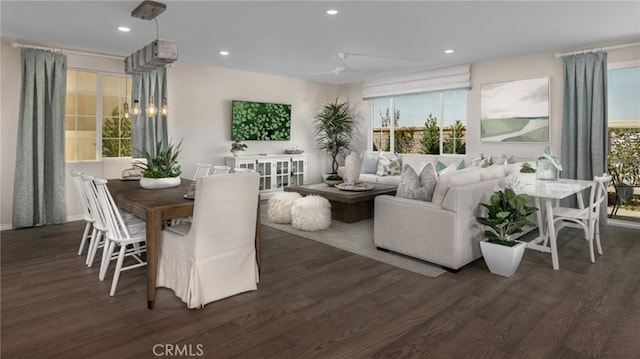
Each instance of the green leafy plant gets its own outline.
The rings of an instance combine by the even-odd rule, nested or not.
[[[241,101],[232,101],[232,134],[233,140],[289,140],[290,136],[291,114],[291,105],[286,104],[264,103]]]
[[[524,227],[533,224],[533,215],[539,208],[527,206],[530,198],[527,194],[516,194],[511,188],[507,188],[502,191],[497,191],[491,196],[489,204],[481,203],[481,205],[487,209],[487,215],[484,217],[475,217],[480,224],[491,228],[483,233],[489,242],[508,246],[512,246],[518,243],[511,239],[511,235],[522,232]]]
[[[163,149],[162,140],[157,143],[154,151],[155,155],[150,154],[148,151],[143,152],[147,161],[146,163],[140,162],[136,162],[134,166],[141,169],[143,177],[148,178],[164,178],[177,177],[182,173],[178,161],[178,157],[180,153],[182,140],[175,146],[171,143]]]
[[[451,125],[449,133],[443,140],[443,153],[450,154],[466,154],[466,142],[465,138],[466,126],[460,120],[456,120],[455,124]]]
[[[349,106],[347,102],[339,103],[337,97],[334,102],[324,105],[322,110],[317,114],[314,123],[314,129],[315,141],[318,148],[328,154],[332,159],[332,173],[336,174],[339,166],[337,159],[339,155],[345,156],[347,151],[350,149],[351,137],[353,129],[353,120],[350,111]]]
[[[439,146],[440,138],[440,131],[439,127],[437,123],[437,118],[432,115],[434,114],[429,114],[425,122],[423,135],[420,141],[420,153],[425,154],[439,154],[440,150]]]
[[[232,142],[231,147],[231,152],[242,151],[246,150],[247,149],[247,145],[243,143],[241,143],[241,141],[236,140]]]
[[[524,162],[521,166],[520,171],[520,173],[536,173],[536,169],[533,168],[528,162]]]

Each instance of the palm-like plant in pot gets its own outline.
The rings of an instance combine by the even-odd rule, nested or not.
[[[509,276],[515,272],[524,252],[525,243],[516,241],[511,237],[515,234],[523,232],[523,228],[534,223],[533,215],[539,208],[528,206],[531,197],[525,194],[516,194],[510,187],[503,190],[497,191],[490,197],[490,203],[480,203],[487,211],[485,216],[475,218],[479,223],[490,228],[483,233],[487,240],[480,243],[482,252],[486,262],[491,272],[505,276]]]
[[[323,106],[322,110],[316,115],[314,126],[315,141],[318,149],[322,150],[331,157],[331,172],[324,182],[335,180],[334,184],[341,182],[342,178],[337,173],[339,164],[338,159],[339,155],[345,156],[350,147],[353,128],[353,119],[351,115],[348,102],[343,102],[339,103],[337,97],[336,100]]]
[[[180,178],[181,170],[178,161],[178,157],[180,153],[182,140],[176,145],[169,143],[164,149],[161,140],[156,144],[154,154],[152,154],[147,151],[144,152],[146,163],[142,162],[136,162],[134,166],[140,168],[142,172],[141,186],[145,188],[166,188],[178,186],[181,183]]]

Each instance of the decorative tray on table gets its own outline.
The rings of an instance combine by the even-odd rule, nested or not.
[[[337,185],[335,185],[335,187],[341,190],[350,191],[366,191],[371,190],[375,188],[375,184],[357,182],[355,183],[341,183]]]

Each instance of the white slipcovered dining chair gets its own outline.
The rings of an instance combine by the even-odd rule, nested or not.
[[[93,225],[94,221],[93,215],[90,210],[89,205],[83,186],[81,177],[83,172],[71,169],[70,172],[77,194],[80,198],[81,205],[83,210],[83,219],[86,223],[81,239],[80,246],[79,245],[78,255],[81,255],[84,249],[84,247],[90,237],[89,233],[93,231]]]
[[[217,166],[213,166],[213,171],[212,175],[215,175],[228,174],[230,170],[230,167],[228,166],[216,165]]]
[[[204,163],[197,163],[196,168],[196,170],[193,177],[193,181],[196,181],[197,178],[204,176],[208,176],[211,168],[212,168],[212,164]]]
[[[146,252],[146,231],[144,226],[128,226],[123,219],[118,208],[109,191],[106,185],[107,181],[103,179],[94,179],[95,188],[97,192],[97,196],[99,205],[107,226],[105,247],[100,268],[99,279],[104,280],[111,260],[117,259],[110,291],[110,296],[114,296],[115,294],[121,272],[147,265],[146,261],[142,258],[142,254]],[[133,264],[124,265],[125,257],[131,257],[135,260]],[[119,248],[118,255],[113,255],[117,245]]]
[[[556,230],[556,235],[567,223],[571,223],[584,231],[585,240],[588,242],[590,259],[593,264],[595,262],[594,247],[594,240],[596,244],[598,253],[602,255],[603,253],[600,240],[599,221],[601,208],[606,201],[607,189],[613,177],[605,173],[601,177],[596,176],[594,177],[589,196],[589,204],[583,208],[556,207],[553,211],[554,223]]]
[[[259,178],[258,172],[201,177],[197,181],[198,190],[194,204],[193,223],[176,226],[181,228],[169,227],[163,231],[158,263],[157,286],[170,288],[190,308],[199,308],[210,302],[240,293],[257,289],[258,273],[255,245]]]

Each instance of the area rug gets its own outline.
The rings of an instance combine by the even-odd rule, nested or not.
[[[268,218],[267,213],[267,204],[261,205],[261,224],[308,239],[312,240],[372,259],[429,277],[434,278],[445,272],[444,270],[437,266],[420,260],[394,253],[380,251],[376,249],[373,240],[373,219],[369,219],[349,224],[334,220],[332,220],[331,226],[326,230],[311,232],[302,231],[294,229],[290,224],[279,224],[271,222]]]

